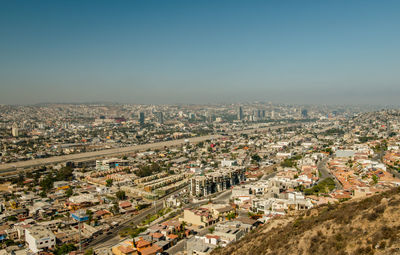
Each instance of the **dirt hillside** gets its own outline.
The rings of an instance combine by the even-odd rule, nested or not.
[[[218,248],[211,254],[247,254],[251,255],[266,254],[344,254],[400,254],[400,189],[394,189],[389,191],[360,200],[353,200],[333,205],[327,205],[301,212],[294,216],[287,216],[273,220],[265,225],[253,231],[240,240],[224,248]]]

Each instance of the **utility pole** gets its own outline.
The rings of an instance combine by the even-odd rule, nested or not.
[[[83,210],[78,210],[78,211],[71,213],[72,218],[73,218],[77,221],[78,221],[79,240],[79,250],[82,251],[82,240],[81,236],[82,222],[86,221],[88,220],[88,216],[86,214]]]
[[[78,224],[79,236],[79,248],[80,252],[82,252],[82,248],[81,233],[81,222],[80,220]]]

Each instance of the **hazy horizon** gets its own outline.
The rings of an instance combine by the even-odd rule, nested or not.
[[[270,101],[274,103],[299,104],[397,105],[400,92],[400,36],[397,31],[400,24],[400,1],[334,1],[330,2],[302,1],[129,1],[2,1],[0,5],[0,30],[2,37],[0,41],[0,104],[31,104],[51,102],[70,103],[107,102],[137,104],[184,104],[233,103],[257,101]]]

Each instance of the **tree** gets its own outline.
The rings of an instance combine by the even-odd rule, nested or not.
[[[126,194],[125,191],[122,191],[120,190],[116,192],[116,197],[120,200],[124,200],[126,198]]]
[[[113,207],[111,208],[111,212],[112,211],[114,215],[119,213],[120,209],[117,203],[114,203]]]
[[[89,248],[91,249],[86,250],[84,254],[85,255],[90,255],[94,254],[93,249],[94,248]]]
[[[49,175],[45,177],[45,179],[40,182],[40,186],[42,187],[43,191],[47,193],[47,191],[48,191],[53,188],[54,180],[51,176],[52,175]]]
[[[8,216],[7,219],[7,221],[18,221],[17,217],[15,216]]]
[[[258,154],[255,154],[251,156],[252,160],[257,161],[255,162],[259,162],[261,159],[261,158]]]
[[[73,171],[72,167],[68,166],[61,168],[56,174],[56,180],[59,181],[65,181],[72,180],[73,178]]]
[[[73,244],[64,244],[61,246],[56,246],[54,253],[56,255],[68,254],[72,251],[77,250],[76,246]]]
[[[106,182],[106,187],[111,187],[113,183],[113,180],[111,179],[107,179]]]
[[[186,222],[184,221],[183,220],[180,226],[180,230],[184,232],[185,230]]]
[[[71,197],[73,194],[73,189],[70,187],[65,193],[65,194],[67,197]]]
[[[230,212],[232,213],[227,214],[226,218],[229,220],[231,220],[235,218],[236,217],[236,213],[234,212]]]
[[[372,176],[372,177],[374,184],[377,184],[378,180],[378,177],[375,175]]]

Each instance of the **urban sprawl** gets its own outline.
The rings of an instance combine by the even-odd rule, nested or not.
[[[346,106],[285,105],[258,103],[217,105],[150,105],[94,104],[47,104],[27,106],[0,105],[0,255],[51,254],[112,254],[116,255],[187,254],[207,254],[238,240],[254,229],[301,210],[311,209],[326,204],[333,204],[373,195],[400,185],[400,110]]]

